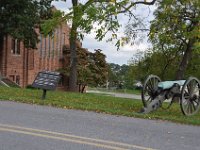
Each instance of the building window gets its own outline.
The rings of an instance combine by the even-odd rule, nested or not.
[[[16,84],[20,85],[20,76],[18,74],[16,77]]]
[[[30,70],[34,69],[34,50],[29,50],[28,55],[28,66]]]
[[[14,82],[15,80],[15,76],[13,75],[9,75],[9,79]]]
[[[9,75],[9,79],[19,85],[20,85],[20,75]]]
[[[20,40],[14,39],[12,39],[11,46],[11,53],[16,55],[20,55]]]

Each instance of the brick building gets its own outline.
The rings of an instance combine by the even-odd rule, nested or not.
[[[16,83],[22,87],[26,87],[27,85],[31,85],[36,76],[39,71],[44,70],[54,71],[60,68],[61,68],[68,63],[69,63],[69,60],[63,59],[63,47],[65,44],[65,47],[69,47],[69,33],[70,27],[66,24],[61,26],[56,29],[55,30],[53,37],[48,36],[46,37],[39,33],[39,29],[36,29],[37,32],[39,37],[40,42],[38,43],[37,44],[36,49],[29,49],[25,48],[23,42],[19,41],[16,39],[14,39],[10,36],[8,36],[4,37],[3,47],[4,48],[0,50],[0,75],[8,78]],[[80,44],[79,42],[79,46],[81,46]]]

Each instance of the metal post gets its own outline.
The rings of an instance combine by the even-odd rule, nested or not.
[[[48,90],[44,89],[43,90],[42,100],[44,100],[46,97],[46,91]]]

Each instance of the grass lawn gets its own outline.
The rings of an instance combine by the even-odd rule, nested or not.
[[[25,89],[13,88],[0,87],[0,99],[32,104],[45,105],[67,109],[77,109],[104,113],[116,115],[121,115],[125,116],[141,118],[152,119],[166,120],[179,123],[196,125],[200,125],[200,112],[194,116],[188,117],[184,116],[181,112],[179,104],[175,104],[168,110],[158,109],[158,110],[149,114],[143,114],[137,113],[142,107],[141,101],[137,100],[122,98],[113,97],[104,95],[87,93],[83,94],[66,92],[54,91],[47,91],[47,97],[45,100],[41,100],[42,90]]]

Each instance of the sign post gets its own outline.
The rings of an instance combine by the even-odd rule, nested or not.
[[[43,101],[46,97],[46,91],[48,90],[43,89],[43,93],[42,97]]]
[[[38,73],[32,85],[32,87],[39,88],[39,89],[43,89],[43,93],[42,97],[43,101],[46,97],[46,94],[47,90],[55,90],[60,79],[60,73],[56,72],[48,71],[42,71]]]

